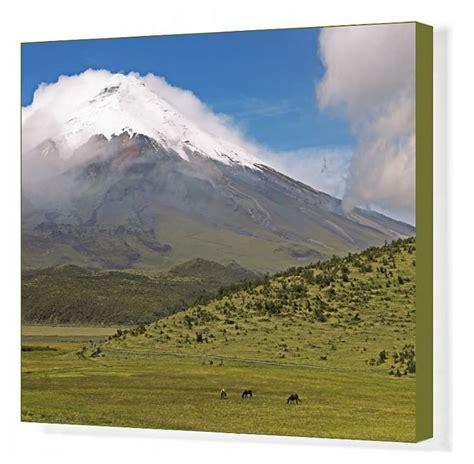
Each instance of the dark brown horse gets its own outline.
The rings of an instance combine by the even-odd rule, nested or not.
[[[302,401],[297,393],[294,393],[290,395],[287,400],[287,404],[298,404]]]
[[[247,398],[252,398],[253,396],[252,390],[246,390],[248,389],[244,390],[241,396],[242,399]]]

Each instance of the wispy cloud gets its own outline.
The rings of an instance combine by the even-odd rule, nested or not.
[[[292,151],[278,152],[262,152],[261,157],[265,162],[291,177],[317,189],[336,197],[341,198],[345,191],[346,179],[348,174],[352,156],[352,150],[345,148],[328,148],[311,147]]]
[[[233,102],[232,112],[236,117],[248,119],[271,118],[273,117],[287,115],[298,111],[297,105],[288,99],[281,99],[277,101],[270,101],[254,97],[244,97]]]

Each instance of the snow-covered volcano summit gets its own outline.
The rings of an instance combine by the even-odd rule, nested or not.
[[[141,77],[133,74],[107,74],[101,79],[95,79],[93,84],[84,86],[77,95],[70,95],[65,104],[58,105],[57,112],[52,101],[48,109],[48,115],[52,115],[53,123],[45,122],[42,135],[35,131],[36,142],[42,143],[46,140],[52,140],[60,148],[61,156],[65,158],[69,157],[92,137],[96,135],[103,135],[109,139],[126,131],[131,136],[142,134],[152,139],[165,149],[173,150],[187,161],[189,153],[197,154],[229,164],[235,163],[256,169],[255,164],[261,161],[247,149],[209,133],[199,127],[174,108],[172,104],[152,90]],[[38,126],[44,112],[44,99],[35,99],[32,105],[23,111],[23,122],[25,137],[29,136],[28,126]],[[31,146],[33,142],[26,140],[26,145]]]
[[[273,271],[359,250],[391,240],[412,235],[415,228],[370,211],[356,209],[349,213],[343,210],[340,200],[318,191],[281,173],[258,160],[251,146],[224,124],[193,96],[164,84],[160,86],[158,78],[149,79],[135,75],[112,74],[107,71],[87,71],[79,76],[61,77],[55,84],[40,86],[31,105],[23,110],[22,227],[23,258],[25,267],[46,267],[61,264],[74,264],[106,268],[127,268],[166,269],[191,259],[202,258],[225,263],[234,260],[247,268],[261,272]],[[187,94],[186,102],[179,99]]]

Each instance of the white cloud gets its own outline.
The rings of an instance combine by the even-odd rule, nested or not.
[[[230,116],[213,112],[209,107],[190,91],[170,85],[163,77],[149,73],[145,76],[140,78],[146,83],[147,87],[159,96],[167,101],[177,110],[200,128],[210,134],[254,151],[256,146],[248,141],[236,126]],[[141,77],[137,74],[133,73],[137,77]]]
[[[351,163],[343,199],[344,206],[348,209],[358,206],[369,206],[389,211],[402,211],[404,217],[414,223],[415,186],[415,24],[397,24],[348,27],[323,28],[320,35],[320,54],[326,69],[324,77],[317,85],[317,97],[320,108],[344,114],[348,119],[358,140],[357,148]]]
[[[80,102],[92,97],[97,93],[97,88],[106,84],[111,74],[104,70],[94,70],[90,69],[78,75],[67,76],[63,75],[59,77],[57,82],[49,84],[42,83],[34,93],[32,104],[22,109],[23,129],[22,127],[23,151],[25,152],[41,143],[47,138],[53,138],[62,129],[59,123],[67,120],[75,101]]]
[[[293,178],[302,182],[316,189],[327,193],[340,199],[344,192],[346,179],[349,169],[352,154],[351,150],[345,149],[333,149],[305,148],[300,150],[281,152],[278,153],[272,152],[261,153],[261,158],[271,166]]]

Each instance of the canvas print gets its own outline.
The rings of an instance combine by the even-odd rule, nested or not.
[[[429,75],[421,86],[418,78],[423,66],[417,53],[418,23],[390,24],[33,43],[22,43],[22,420],[34,422],[413,442],[430,435],[418,431],[423,420],[418,409],[421,381],[424,366],[418,350],[423,302],[417,300],[421,275],[416,203],[421,145],[417,145],[422,103],[417,93],[429,87]]]

